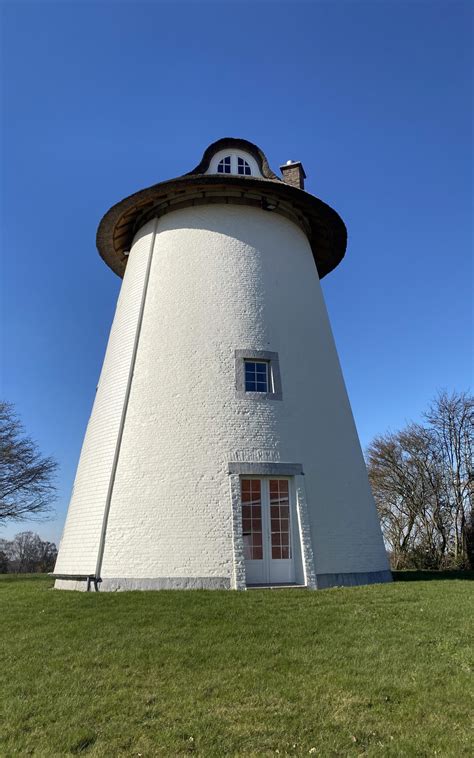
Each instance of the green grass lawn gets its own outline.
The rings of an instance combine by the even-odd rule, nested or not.
[[[175,756],[181,755],[220,756],[312,755],[319,756],[473,756],[474,750],[469,729],[472,710],[472,630],[474,582],[450,577],[411,574],[396,577],[412,580],[385,585],[314,592],[294,590],[234,592],[202,591],[177,592],[81,593],[51,590],[52,580],[43,576],[0,576],[0,675],[1,689],[0,756],[18,755]]]

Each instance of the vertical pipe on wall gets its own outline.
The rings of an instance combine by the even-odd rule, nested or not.
[[[143,289],[133,347],[123,405],[115,448],[106,500],[99,544],[95,575],[95,587],[98,588],[97,584],[100,580],[100,575],[105,545],[105,540],[109,514],[121,446],[132,382],[139,342],[148,286],[153,255],[157,231],[158,219],[155,217],[144,281]]]

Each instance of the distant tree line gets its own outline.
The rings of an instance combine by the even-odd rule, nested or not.
[[[465,392],[448,393],[444,391],[439,393],[423,416],[423,423],[411,423],[399,432],[376,436],[367,450],[367,463],[370,482],[381,522],[384,537],[394,569],[413,568],[425,569],[474,568],[474,397]]]
[[[57,549],[54,543],[41,540],[38,534],[28,531],[17,533],[13,540],[0,539],[0,573],[44,573],[53,571],[57,555]]]

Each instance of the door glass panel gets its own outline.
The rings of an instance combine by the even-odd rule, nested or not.
[[[242,524],[244,547],[244,557],[248,560],[263,560],[262,521],[261,480],[243,479],[241,484],[242,512]]]
[[[269,484],[270,492],[271,545],[272,559],[291,559],[290,525],[289,498],[289,484],[288,480],[270,480]]]

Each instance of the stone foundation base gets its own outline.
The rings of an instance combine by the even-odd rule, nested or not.
[[[223,577],[185,577],[171,578],[167,577],[155,578],[104,578],[96,585],[93,578],[84,576],[77,578],[57,578],[55,582],[55,588],[65,590],[115,592],[123,591],[172,590],[194,590],[198,589],[215,590],[227,590],[231,588],[231,582],[229,578]],[[384,571],[344,573],[316,574],[316,589],[324,589],[340,586],[355,586],[391,582],[393,577],[388,569]]]
[[[142,590],[187,590],[200,589],[215,590],[230,589],[230,579],[225,577],[184,577],[172,578],[164,577],[162,578],[105,578],[97,583],[97,590],[103,592],[112,592]],[[71,579],[58,578],[55,582],[55,589],[86,591],[95,591],[96,587],[93,579],[89,579],[89,588],[87,578]]]
[[[316,585],[317,589],[323,589],[340,586],[357,586],[378,583],[392,582],[392,575],[390,570],[380,570],[382,571],[343,573],[316,574]]]

